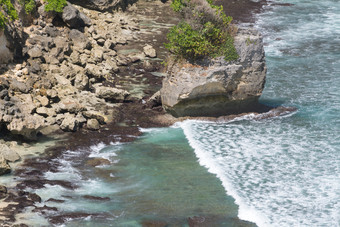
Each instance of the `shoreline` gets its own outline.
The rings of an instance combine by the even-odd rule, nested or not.
[[[59,157],[67,150],[71,150],[80,149],[100,142],[108,144],[111,142],[116,142],[115,136],[120,136],[120,142],[132,142],[136,137],[141,135],[139,127],[145,128],[156,127],[166,127],[171,125],[178,120],[165,114],[161,107],[150,108],[143,104],[141,100],[135,100],[130,103],[122,103],[120,109],[120,116],[118,121],[106,125],[98,131],[90,131],[83,129],[77,132],[67,133],[61,133],[68,137],[66,141],[56,143],[56,145],[45,150],[45,157],[39,156],[32,159],[24,159],[19,168],[15,172],[15,176],[18,177],[29,179],[33,176],[37,177],[35,182],[29,181],[23,182],[15,188],[19,190],[24,191],[26,187],[40,188],[46,181],[39,177],[39,173],[47,171],[58,171],[58,166],[49,165],[48,160]],[[161,78],[155,78],[153,81],[153,76],[149,75],[149,84],[145,94],[150,97],[153,93],[155,88],[160,87]],[[256,17],[248,11],[247,15],[253,15],[246,18],[242,21],[242,17],[234,19],[239,23],[249,23]],[[56,185],[60,185],[64,187],[72,188],[74,186],[66,181],[60,181],[56,182],[47,182]],[[161,45],[164,41],[164,39],[157,40],[158,45],[154,46],[158,53],[165,52]],[[263,6],[260,4],[250,5],[247,10],[254,11],[258,10]],[[159,60],[153,63],[150,72],[154,69],[158,69],[162,68]],[[228,117],[222,117],[218,119],[206,119],[209,120],[218,121],[229,120],[234,117],[239,116],[230,116]],[[247,6],[247,1],[242,1],[241,6],[237,12]],[[34,200],[29,199],[25,203],[30,206],[34,204]],[[25,170],[34,167],[41,172],[30,171]],[[24,200],[27,194],[23,194],[20,199]],[[136,71],[144,66],[140,65],[135,68]],[[123,79],[126,72],[122,71],[121,75]],[[19,211],[23,209],[23,206],[18,207]],[[127,78],[126,83],[130,81],[131,78]],[[121,46],[123,51],[125,46]],[[117,84],[120,78],[117,78]],[[19,204],[11,204],[15,206]],[[50,209],[48,206],[46,210]],[[147,37],[152,35],[148,34]],[[184,120],[189,118],[184,118]]]

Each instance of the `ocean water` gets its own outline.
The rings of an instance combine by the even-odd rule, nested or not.
[[[144,134],[134,142],[125,144],[115,143],[108,146],[99,143],[85,151],[67,151],[62,159],[54,161],[62,162],[63,166],[58,173],[46,172],[45,176],[49,179],[69,179],[79,187],[73,191],[57,186],[51,186],[35,191],[44,200],[41,205],[56,206],[60,211],[47,213],[51,216],[70,213],[89,213],[86,217],[68,218],[64,226],[142,226],[151,221],[167,223],[171,226],[188,226],[187,217],[198,216],[207,218],[211,226],[252,226],[252,224],[239,221],[236,217],[255,223],[261,227],[289,227],[293,226],[310,227],[340,227],[340,46],[340,0],[284,0],[272,2],[263,13],[259,15],[255,26],[262,32],[264,39],[268,71],[265,89],[260,102],[274,106],[293,106],[298,108],[298,112],[285,116],[260,120],[253,120],[251,115],[229,122],[217,123],[198,121],[186,121],[169,128],[144,130]],[[86,160],[95,157],[107,158],[111,164],[93,168],[86,165]],[[109,200],[93,201],[87,195],[111,198]],[[41,220],[34,216],[30,221],[35,226],[43,225]],[[63,199],[64,203],[46,202],[50,198]],[[293,5],[278,5],[273,3],[289,3]]]
[[[267,82],[260,102],[270,105],[294,106],[298,108],[298,112],[289,116],[257,121],[248,118],[224,124],[209,123],[190,121],[183,123],[182,127],[190,144],[194,149],[200,163],[220,179],[228,195],[232,195],[239,206],[239,218],[255,222],[259,226],[340,226],[340,78],[340,2],[332,0],[318,1],[309,0],[291,1],[276,1],[293,4],[288,6],[270,6],[263,14],[259,15],[256,27],[263,33],[268,67]]]

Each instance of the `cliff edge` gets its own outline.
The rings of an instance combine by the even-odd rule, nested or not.
[[[265,56],[261,34],[254,29],[246,28],[239,28],[237,33],[234,38],[234,44],[239,56],[238,60],[228,62],[224,60],[223,56],[218,58],[201,60],[193,62],[185,61],[170,63],[167,68],[167,75],[163,82],[161,93],[163,108],[176,117],[189,116],[218,116],[253,111],[258,104],[258,99],[262,93],[264,87],[266,75],[266,69]]]

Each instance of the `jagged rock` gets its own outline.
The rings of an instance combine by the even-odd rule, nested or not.
[[[33,58],[38,58],[43,56],[42,47],[38,45],[37,45],[32,48],[33,49],[28,50],[28,55]]]
[[[8,164],[6,159],[1,155],[0,156],[0,176],[11,172],[11,168]]]
[[[103,56],[104,52],[103,52],[102,48],[100,48],[96,47],[98,48],[93,48],[91,53],[91,57],[95,60],[94,61],[98,63],[102,61],[103,60]]]
[[[95,92],[97,97],[102,98],[109,101],[117,102],[121,102],[125,100],[130,94],[130,93],[124,90],[110,87],[103,87],[105,86],[96,85],[95,88]]]
[[[18,81],[15,79],[13,79],[11,83],[10,87],[13,91],[18,92],[27,93],[30,89],[26,84],[26,83],[19,81]]]
[[[119,8],[123,8],[124,9],[130,4],[137,2],[137,0],[70,0],[71,3],[80,5],[86,8],[92,9],[100,11],[107,11]]]
[[[91,21],[86,15],[82,13],[76,8],[70,4],[69,4],[65,7],[64,7],[62,15],[62,18],[65,23],[72,28],[80,28],[85,26],[89,26],[91,25]]]
[[[69,131],[73,132],[78,130],[79,126],[79,122],[74,115],[69,114],[65,114],[65,117],[62,122],[60,126],[60,128],[64,131]]]
[[[85,108],[84,106],[80,104],[78,100],[70,97],[68,97],[66,98],[61,100],[59,103],[60,110],[64,112],[75,113],[77,113],[81,111],[85,110]]]
[[[161,106],[162,104],[161,99],[161,95],[160,91],[158,91],[153,95],[151,96],[147,102],[147,103],[151,108],[154,107]]]
[[[91,49],[92,47],[92,45],[89,39],[83,33],[76,29],[72,29],[69,33],[68,37],[73,43],[75,49],[78,50]]]
[[[37,114],[41,115],[45,117],[52,116],[50,117],[55,116],[56,116],[56,113],[54,109],[52,108],[40,107],[36,109]]]
[[[1,156],[5,157],[3,158],[10,162],[14,162],[20,160],[20,156],[15,151],[11,150],[8,146],[4,144],[0,144],[0,156]]]
[[[95,78],[96,80],[100,80],[102,77],[102,72],[100,67],[94,64],[87,64],[85,69],[85,73],[89,76]]]
[[[83,114],[86,118],[92,119],[96,119],[100,124],[104,124],[108,122],[108,120],[106,116],[102,113],[98,111],[90,110],[88,111],[84,111]]]
[[[95,119],[91,119],[87,120],[87,128],[90,130],[94,130],[94,131],[99,129],[100,127],[99,122]]]
[[[52,38],[51,37],[47,37],[39,35],[38,35],[30,37],[27,41],[28,43],[35,47],[38,45],[40,45],[43,49],[47,50],[54,47],[54,43]]]
[[[80,74],[77,74],[74,81],[74,85],[77,89],[81,90],[85,90],[88,89],[89,85],[89,81],[88,77],[84,74],[82,73],[78,73]]]
[[[61,33],[56,27],[52,26],[46,26],[44,29],[45,33],[49,36],[52,37],[56,37],[60,35]]]
[[[266,72],[265,58],[262,41],[262,37],[255,29],[244,29],[240,28],[234,39],[234,44],[239,56],[238,60],[230,62],[226,62],[222,56],[214,59],[205,59],[192,64],[188,62],[175,63],[168,66],[167,76],[163,81],[163,86],[161,90],[161,95],[163,107],[168,111],[175,116],[218,116],[252,111],[254,107],[258,104],[257,100],[261,94],[264,87]]]
[[[49,99],[45,96],[36,96],[35,98],[38,100],[42,107],[43,106],[47,106],[49,103]]]
[[[144,54],[148,57],[153,58],[155,58],[157,56],[156,51],[151,45],[145,45],[147,46],[143,47]]]
[[[22,135],[26,138],[32,140],[36,139],[37,133],[45,126],[43,117],[38,115],[28,115],[23,118],[18,118],[14,119],[7,125],[7,129],[12,132],[10,133]]]

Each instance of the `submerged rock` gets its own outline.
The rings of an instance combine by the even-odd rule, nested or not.
[[[239,29],[236,35],[234,44],[239,56],[238,60],[229,62],[225,61],[223,56],[213,59],[206,59],[194,62],[179,62],[168,65],[167,77],[163,81],[163,86],[161,90],[161,95],[163,107],[172,114],[177,117],[184,116],[218,116],[253,111],[262,92],[265,82],[266,71],[265,56],[262,41],[262,37],[259,32],[253,29]]]

